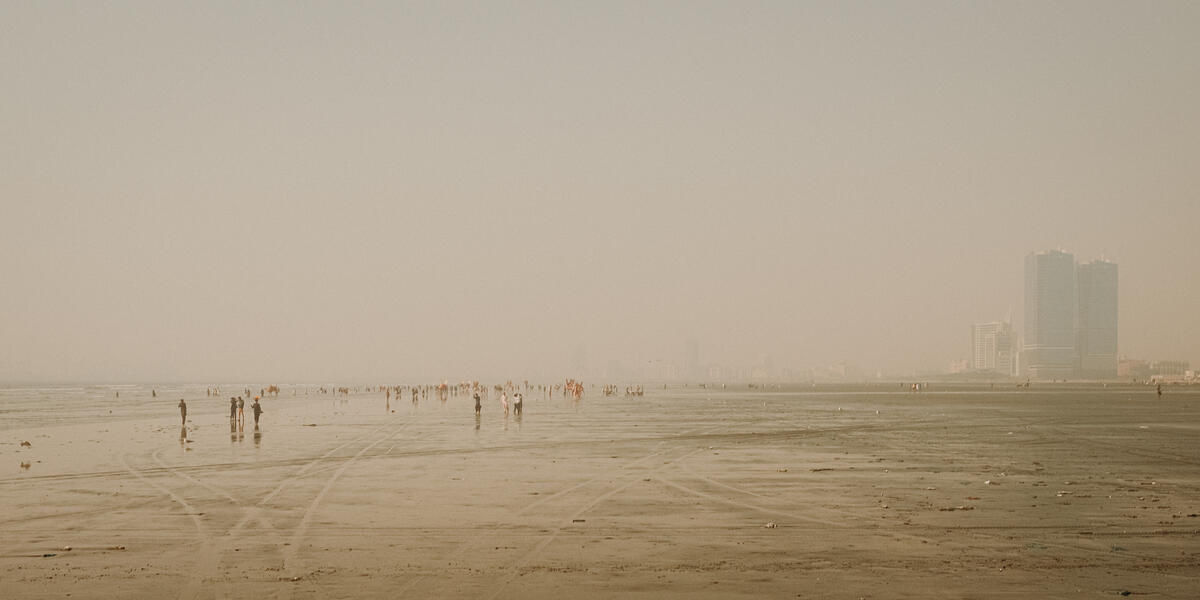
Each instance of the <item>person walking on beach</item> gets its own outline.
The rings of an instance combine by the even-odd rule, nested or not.
[[[237,404],[237,421],[239,428],[244,426],[244,401],[242,397],[238,397]]]
[[[1160,400],[1163,394],[1163,393],[1161,384],[1157,384],[1157,395]]]
[[[238,398],[234,397],[230,397],[230,417],[231,421],[236,421],[237,411],[237,402]]]
[[[258,430],[259,424],[260,415],[264,412],[259,402],[259,398],[256,397],[251,407],[252,409],[255,425],[254,423],[255,430]]]
[[[475,392],[473,396],[475,403],[475,413],[478,415],[481,411],[481,398],[479,392]]]
[[[185,425],[186,423],[187,411],[187,407],[185,401],[181,398],[178,405],[181,413],[181,424]]]

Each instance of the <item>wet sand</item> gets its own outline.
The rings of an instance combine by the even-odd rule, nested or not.
[[[0,431],[0,574],[4,597],[247,598],[415,597],[498,598],[616,597],[975,598],[1138,596],[1194,599],[1200,591],[1200,392],[1171,391],[1160,401],[1147,388],[1023,391],[894,393],[864,392],[649,391],[642,399],[588,397],[577,403],[527,394],[525,416],[504,418],[494,397],[477,422],[470,398],[394,402],[386,413],[383,394],[267,399],[262,433],[229,431],[227,402],[190,399],[191,424],[181,441],[177,413],[157,419]]]

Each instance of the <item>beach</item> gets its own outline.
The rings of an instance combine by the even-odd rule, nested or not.
[[[1167,389],[1161,400],[1146,386],[933,386],[914,394],[902,384],[757,387],[730,384],[726,389],[647,386],[645,397],[603,397],[591,387],[580,401],[525,391],[525,414],[505,416],[494,393],[477,418],[469,394],[414,402],[375,391],[319,395],[312,386],[283,386],[279,397],[265,396],[262,426],[230,427],[227,396],[206,398],[202,387],[124,388],[118,404],[107,387],[78,392],[7,390],[3,406],[17,406],[0,430],[0,573],[5,597],[246,598],[438,597],[443,598],[738,598],[994,598],[1132,596],[1195,598],[1200,587],[1200,389]],[[98,398],[117,406],[114,415],[69,404]],[[176,402],[186,397],[190,422],[182,432]],[[55,410],[73,417],[56,423]]]

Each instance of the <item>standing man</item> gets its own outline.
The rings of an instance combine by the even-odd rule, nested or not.
[[[259,424],[260,415],[264,412],[259,402],[259,398],[257,396],[252,405],[252,410],[255,423],[255,430],[258,430]]]
[[[476,391],[473,396],[475,403],[475,412],[478,416],[481,410],[481,399],[480,395],[478,391]]]
[[[181,425],[186,425],[187,409],[186,403],[183,398],[181,398],[178,405],[181,413]]]
[[[243,428],[245,423],[244,416],[244,400],[239,396],[237,404],[237,420],[239,428]],[[258,396],[254,397],[257,401]]]
[[[236,421],[237,411],[238,398],[232,397],[230,399],[230,417],[231,421]]]

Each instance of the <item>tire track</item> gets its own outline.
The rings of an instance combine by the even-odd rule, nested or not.
[[[239,540],[244,530],[252,523],[260,522],[277,531],[266,518],[265,507],[287,487],[303,478],[319,465],[333,457],[336,453],[373,435],[388,428],[395,422],[394,418],[363,434],[336,446],[319,456],[308,460],[292,475],[283,479],[269,492],[251,506],[242,505],[242,516],[233,526],[226,530],[216,544],[213,552],[215,560],[205,562],[196,569],[196,577],[201,580],[214,579],[220,570],[220,558],[228,553],[228,549]],[[214,591],[217,599],[229,597],[227,584],[215,585]],[[399,429],[383,439],[389,439],[405,427],[403,424]],[[382,441],[382,439],[367,446],[364,450],[373,447]],[[181,600],[187,600],[195,596],[180,595]],[[361,450],[355,456],[359,456],[365,452]]]
[[[612,474],[626,470],[644,461],[654,457],[662,455],[666,452],[657,450],[638,458],[627,462],[613,469],[605,470],[601,474],[528,504],[515,512],[513,516],[519,516],[537,507],[587,486],[601,481],[610,479]],[[480,541],[476,538],[472,538],[462,542],[449,554],[444,558],[455,559],[461,555],[474,544]],[[416,575],[408,581],[396,591],[396,596],[401,596],[425,579],[426,575]],[[698,431],[702,433],[725,427],[721,426],[688,430],[679,435],[686,435]],[[655,444],[659,447],[666,443],[666,438]]]
[[[165,486],[155,482],[129,464],[127,456],[121,455],[121,461],[126,470],[139,480],[153,488],[165,494],[182,507],[191,518],[197,531],[199,548],[196,567],[191,571],[192,575],[181,592],[179,598],[186,600],[197,598],[203,581],[201,574],[214,568],[219,559],[211,536],[200,517],[199,511],[181,496]]]
[[[299,524],[293,529],[289,544],[284,546],[283,555],[283,577],[296,581],[300,576],[294,574],[298,560],[297,556],[301,542],[307,533],[312,519],[317,509],[325,497],[344,473],[356,461],[377,445],[389,441],[406,429],[408,424],[398,428],[389,435],[366,446],[357,453],[349,460],[343,462],[309,504],[302,516]]]
[[[551,543],[555,540],[570,523],[582,516],[599,504],[642,480],[643,476],[661,471],[703,450],[695,449],[676,458],[667,461],[646,473],[632,473],[633,477],[628,477],[626,481],[594,497],[564,520],[564,524],[557,527],[543,538],[537,545],[507,569],[508,575],[501,579],[490,592],[480,595],[490,600],[495,600],[504,590],[519,574],[520,569],[526,566]]]

